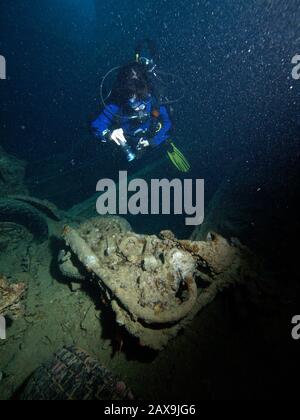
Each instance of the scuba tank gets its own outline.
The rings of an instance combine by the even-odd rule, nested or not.
[[[147,72],[150,73],[154,74],[156,77],[155,70],[157,68],[157,64],[158,57],[157,50],[155,42],[149,39],[145,39],[138,45],[135,51],[135,59],[137,63],[139,63],[143,65],[147,68]]]

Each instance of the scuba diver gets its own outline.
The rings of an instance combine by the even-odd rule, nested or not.
[[[104,107],[103,113],[91,124],[96,136],[103,142],[113,142],[123,150],[129,163],[142,158],[150,149],[165,150],[169,158],[180,172],[189,172],[190,164],[170,139],[170,132],[172,125],[168,109],[158,98],[155,91],[155,84],[154,80],[157,75],[156,65],[153,58],[148,58],[141,53],[144,46],[149,48],[151,57],[155,55],[152,41],[146,40],[136,49],[136,62],[111,70],[104,78],[101,87],[101,96]],[[118,69],[118,75],[113,88],[108,97],[109,102],[103,98],[103,84],[107,76]]]

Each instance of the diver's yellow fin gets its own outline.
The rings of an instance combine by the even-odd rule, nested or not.
[[[171,145],[173,150],[167,152],[167,155],[173,165],[181,172],[182,172],[186,173],[190,171],[191,167],[191,166],[188,161],[183,154],[175,145],[172,141],[170,144]]]

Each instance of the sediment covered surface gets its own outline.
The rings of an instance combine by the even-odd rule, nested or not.
[[[0,219],[0,313],[7,318],[7,340],[0,340],[0,399],[18,398],[19,392],[24,383],[40,365],[51,359],[64,346],[75,346],[83,349],[127,383],[136,397],[144,399],[162,399],[271,398],[294,392],[289,387],[290,371],[295,369],[296,351],[290,332],[291,317],[298,312],[296,281],[292,274],[278,275],[268,267],[267,271],[262,268],[263,263],[239,242],[239,231],[247,238],[247,232],[238,229],[225,230],[223,226],[233,226],[235,218],[243,223],[244,216],[234,210],[234,206],[226,202],[226,210],[222,214],[219,198],[223,193],[224,186],[212,201],[206,224],[201,231],[197,229],[193,235],[194,242],[177,240],[171,232],[162,232],[160,236],[137,235],[125,219],[93,218],[91,200],[81,206],[89,212],[61,212],[47,202],[20,193],[17,188],[1,196],[2,212]],[[148,309],[154,310],[154,316],[164,315],[164,304],[168,304],[167,293],[159,303],[155,301],[157,290],[151,291],[147,285],[148,278],[157,277],[163,266],[165,284],[178,285],[184,277],[183,265],[192,272],[197,289],[196,303],[180,321],[173,334],[152,348],[143,335],[145,326],[149,329]],[[122,276],[120,283],[123,287],[143,275],[145,281],[140,283],[139,314],[135,313],[136,306],[127,300],[113,288],[118,282],[118,268]],[[87,260],[72,239],[82,239],[80,243],[101,261],[99,272],[94,271],[93,260]],[[233,270],[241,253],[246,256],[247,268],[242,274]],[[226,272],[235,274],[225,288],[214,280]],[[207,301],[205,293],[197,293],[215,285],[213,297]],[[284,258],[282,263],[294,269],[297,264]],[[135,331],[142,314],[146,316],[139,331]],[[167,272],[175,263],[175,273],[169,278]],[[214,232],[219,229],[226,239]],[[260,232],[260,238],[269,238]],[[130,297],[136,305],[133,292]],[[162,251],[155,255],[154,249]]]
[[[1,254],[1,268],[8,284],[24,284],[26,291],[22,298],[23,315],[17,318],[7,315],[7,340],[0,342],[1,365],[0,398],[6,399],[16,395],[20,387],[36,368],[47,360],[64,345],[75,345],[84,349],[117,375],[123,378],[137,396],[144,399],[176,398],[218,398],[270,396],[277,391],[278,383],[268,382],[269,375],[276,362],[280,382],[286,379],[289,360],[282,361],[282,354],[288,354],[289,342],[283,339],[286,334],[285,320],[293,309],[293,302],[287,292],[274,283],[272,277],[257,278],[257,283],[249,288],[242,285],[230,288],[218,296],[199,315],[195,314],[188,324],[175,339],[169,342],[164,350],[158,353],[148,349],[123,328],[117,325],[114,313],[106,302],[100,299],[99,288],[92,282],[67,281],[58,268],[57,259],[64,244],[62,236],[64,222],[71,223],[70,219],[61,222],[50,222],[52,234],[49,239],[41,244],[23,225],[3,224],[2,229],[11,229],[15,236],[10,234]],[[118,233],[129,230],[125,221]],[[168,232],[164,240],[175,240]],[[257,384],[257,374],[265,379]],[[22,237],[22,248],[15,238]],[[188,240],[185,247],[192,245]],[[217,266],[216,271],[224,269]]]

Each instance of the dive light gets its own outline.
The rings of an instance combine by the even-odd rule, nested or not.
[[[129,143],[121,143],[121,146],[126,156],[128,162],[131,162],[135,160],[136,159],[136,155],[133,150],[128,144]]]

